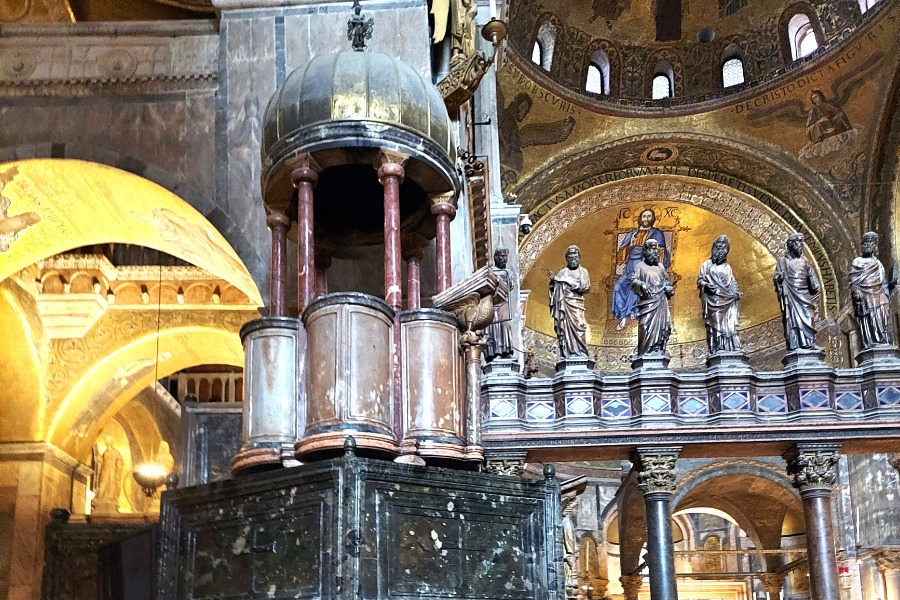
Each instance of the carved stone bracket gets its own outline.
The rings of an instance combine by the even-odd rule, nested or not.
[[[506,299],[507,295],[506,284],[500,280],[490,267],[485,267],[475,272],[464,280],[446,291],[434,296],[433,306],[453,313],[456,317],[460,328],[464,333],[463,342],[474,343],[470,334],[483,329],[492,322],[494,315],[494,302],[498,299]]]
[[[648,494],[661,492],[668,493],[674,493],[676,487],[675,483],[676,479],[675,467],[680,448],[676,447],[669,448],[638,448],[631,459],[637,471],[637,485],[643,494]]]
[[[473,97],[482,79],[492,64],[492,60],[487,58],[480,51],[469,55],[456,55],[451,62],[449,75],[437,83],[437,87],[443,98],[448,111],[452,114]]]
[[[787,451],[783,456],[787,463],[787,474],[793,477],[793,484],[801,493],[817,490],[826,490],[830,491],[836,480],[836,471],[835,467],[839,459],[838,452],[839,446],[834,444],[797,444]]]

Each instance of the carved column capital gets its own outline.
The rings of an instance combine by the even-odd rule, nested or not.
[[[406,261],[413,259],[420,261],[424,259],[424,250],[428,244],[428,240],[416,233],[411,233],[401,235],[402,257]]]
[[[431,213],[435,215],[447,215],[452,220],[456,215],[457,210],[455,206],[451,203],[447,202],[439,202],[431,204]]]
[[[675,469],[677,458],[680,452],[680,447],[671,447],[667,448],[638,448],[631,458],[637,473],[637,486],[645,495],[655,493],[674,493],[676,477]]]
[[[893,549],[886,549],[882,550],[873,557],[879,570],[883,572],[896,571],[900,571],[900,548],[895,548]]]
[[[282,212],[273,210],[267,215],[266,222],[267,226],[271,229],[280,228],[285,230],[290,228],[291,220]]]
[[[619,578],[623,588],[625,600],[637,600],[640,589],[643,584],[643,576],[639,575],[624,575]]]
[[[784,453],[783,457],[787,464],[787,474],[793,477],[793,484],[802,494],[821,493],[830,493],[836,479],[836,466],[839,459],[838,452],[839,446],[835,444],[797,444]]]
[[[781,597],[781,593],[786,576],[784,573],[764,573],[759,576],[762,583],[766,590],[770,598],[776,599]]]
[[[900,453],[892,455],[889,459],[889,464],[896,470],[900,473]]]
[[[405,165],[409,157],[402,154],[389,151],[381,151],[376,158],[373,165],[377,171],[379,182],[383,183],[384,177],[395,177],[402,183],[405,176]]]
[[[287,160],[285,164],[291,171],[290,178],[294,187],[297,188],[301,182],[309,182],[313,186],[317,185],[318,178],[318,174],[322,169],[318,162],[309,154],[301,154]]]

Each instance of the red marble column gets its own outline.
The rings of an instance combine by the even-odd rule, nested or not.
[[[400,214],[400,187],[405,175],[405,170],[401,162],[385,161],[378,169],[378,177],[384,188],[384,277],[385,299],[386,303],[396,310],[400,310],[402,304]]]
[[[298,229],[298,302],[300,313],[310,304],[315,297],[315,263],[313,225],[314,221],[313,208],[313,189],[317,182],[318,177],[315,171],[307,166],[300,166],[292,171],[291,180],[298,193],[297,219]]]
[[[272,233],[272,240],[270,274],[270,290],[271,316],[281,317],[287,316],[286,307],[286,268],[287,232],[290,227],[290,219],[282,212],[273,212],[267,216],[267,224]]]
[[[450,221],[456,216],[456,208],[451,202],[434,202],[431,207],[431,212],[435,215],[436,223],[436,255],[437,271],[436,275],[437,287],[437,292],[441,293],[450,287],[452,280],[451,274]]]
[[[403,247],[403,257],[407,265],[407,310],[416,310],[421,308],[421,289],[420,262],[424,256],[424,248],[428,241],[416,234],[412,234],[403,237],[402,241]]]
[[[317,248],[315,254],[315,296],[318,297],[328,293],[328,281],[327,272],[331,265],[332,259],[330,251]]]

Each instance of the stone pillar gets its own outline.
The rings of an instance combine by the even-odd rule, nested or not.
[[[456,210],[451,193],[436,196],[432,198],[431,212],[435,215],[436,225],[436,262],[437,266],[436,279],[437,293],[441,293],[450,287],[452,283],[450,236],[450,223],[456,214]]]
[[[643,584],[643,576],[639,575],[624,575],[620,577],[620,581],[623,588],[625,600],[638,600],[639,592]]]
[[[883,578],[884,590],[884,600],[900,600],[900,550],[883,550],[881,553],[875,556],[876,565]]]
[[[291,223],[289,218],[282,212],[273,211],[268,215],[266,222],[272,233],[272,241],[270,271],[270,289],[271,317],[282,317],[287,316],[286,307],[286,289],[285,285],[286,274],[287,233]]]
[[[785,573],[765,573],[760,576],[760,580],[765,588],[768,595],[769,600],[781,600],[781,592],[783,588],[785,577]]]
[[[402,436],[403,426],[403,412],[401,386],[402,368],[400,355],[401,343],[400,311],[402,307],[400,210],[400,186],[405,176],[405,156],[389,152],[382,152],[376,162],[377,173],[379,181],[384,187],[384,277],[385,301],[394,311],[393,341],[391,355],[393,391],[393,428],[396,435]]]
[[[421,288],[420,263],[424,256],[424,249],[428,240],[417,234],[410,234],[403,237],[402,243],[403,247],[403,258],[407,266],[407,310],[417,310],[421,308]]]
[[[831,502],[832,488],[836,479],[836,467],[838,460],[838,444],[826,444],[803,443],[794,446],[783,455],[787,465],[787,473],[794,477],[794,486],[799,489],[803,503],[806,528],[811,597],[817,600],[840,600],[840,591],[833,533]]]
[[[675,488],[675,465],[681,447],[639,447],[631,459],[637,471],[637,485],[644,495],[646,510],[648,538],[647,545],[647,561],[649,568],[651,597],[655,600],[678,600],[675,573],[674,546],[672,541],[671,512],[671,501]]]
[[[481,447],[481,384],[482,370],[481,361],[485,340],[484,336],[471,332],[464,332],[461,338],[461,344],[464,354],[466,373],[466,405],[467,409],[466,422],[466,432],[467,454],[477,455],[482,452]]]
[[[395,310],[400,310],[402,303],[401,270],[400,206],[400,186],[404,179],[405,173],[404,164],[407,158],[401,155],[387,152],[382,152],[379,156],[377,167],[379,181],[384,186],[384,278],[385,302]]]
[[[331,249],[328,249],[317,246],[315,253],[315,296],[318,297],[328,293],[328,283],[327,272],[332,263]]]
[[[312,158],[307,155],[302,155],[293,160],[297,164],[291,173],[292,182],[297,191],[297,233],[298,255],[298,300],[299,310],[301,314],[315,297],[315,272],[313,191],[318,179],[316,165]]]

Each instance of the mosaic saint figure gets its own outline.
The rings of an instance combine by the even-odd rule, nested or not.
[[[731,268],[727,261],[730,248],[730,240],[726,235],[719,235],[712,246],[710,259],[706,260],[701,266],[697,281],[700,294],[702,315],[706,327],[708,348],[710,355],[722,351],[729,352],[740,351],[738,302],[742,296]]]
[[[588,271],[580,264],[581,253],[578,246],[572,245],[567,250],[565,257],[568,265],[556,274],[550,274],[550,312],[554,322],[554,327],[558,340],[560,358],[588,355],[586,337],[585,301],[583,296],[590,291],[590,279]]]
[[[811,264],[803,255],[803,236],[799,233],[793,233],[787,238],[787,253],[777,261],[773,281],[781,309],[785,340],[788,351],[815,348],[815,337],[814,318],[819,302],[820,283]]]
[[[653,240],[657,242],[662,265],[668,270],[671,266],[671,259],[666,247],[666,241],[663,232],[654,226],[656,218],[655,212],[648,208],[640,212],[637,222],[638,226],[627,233],[618,246],[616,264],[624,264],[624,268],[614,287],[612,302],[612,311],[615,318],[619,320],[616,330],[622,330],[627,324],[627,319],[637,319],[637,306],[639,298],[632,290],[631,285],[635,268],[643,261],[643,247],[647,240]]]
[[[487,341],[485,352],[485,357],[488,362],[496,358],[509,358],[513,356],[512,327],[509,303],[508,299],[495,305],[494,321],[486,329]],[[507,267],[509,252],[507,248],[500,247],[495,250],[493,271],[501,281],[505,283],[510,293],[515,282],[512,272]]]
[[[875,255],[879,235],[873,232],[867,232],[862,236],[861,247],[861,256],[854,258],[851,265],[849,279],[854,315],[858,325],[861,346],[863,350],[878,346],[892,346],[893,342],[890,325],[889,296],[897,281],[889,281],[885,274],[884,267]]]
[[[630,287],[639,298],[637,305],[638,321],[638,356],[664,354],[666,344],[671,334],[671,318],[668,300],[676,293],[668,277],[666,268],[660,264],[660,248],[657,240],[651,239],[646,241],[642,249],[643,260],[635,267]]]
[[[827,102],[823,92],[819,90],[812,90],[810,98],[812,106],[808,114],[806,132],[811,143],[818,143],[828,138],[850,130],[852,126],[845,114],[839,107]]]

